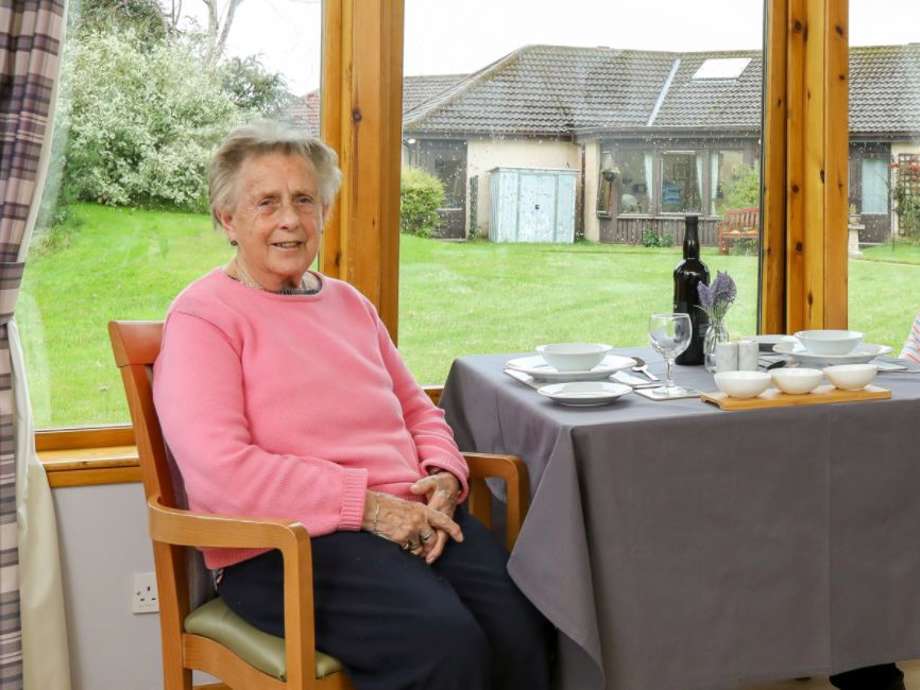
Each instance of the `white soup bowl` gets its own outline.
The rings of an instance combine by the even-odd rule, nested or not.
[[[541,345],[535,349],[550,366],[561,372],[566,371],[589,371],[602,362],[604,358],[611,350],[611,346],[605,344],[572,342]]]
[[[826,367],[823,372],[834,386],[842,390],[853,391],[862,390],[873,381],[877,374],[877,366],[873,364],[846,364]]]
[[[778,389],[787,394],[799,395],[809,393],[819,385],[823,377],[823,372],[817,369],[807,368],[782,368],[772,370],[771,374],[773,383]]]
[[[771,377],[768,373],[756,371],[727,371],[714,374],[715,382],[719,390],[731,397],[742,399],[754,398],[764,392],[771,383]]]
[[[856,331],[824,329],[826,330],[808,330],[800,331],[794,334],[810,354],[827,355],[847,355],[861,344],[864,334]]]

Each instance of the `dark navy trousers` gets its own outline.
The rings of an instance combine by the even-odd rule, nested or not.
[[[903,690],[903,674],[893,662],[879,665],[864,667],[831,676],[830,681],[835,687],[841,690]]]
[[[463,543],[449,542],[442,556],[432,565],[401,550],[398,545],[366,532],[340,532],[312,539],[316,641],[317,648],[343,662],[357,690],[549,690],[549,654],[556,639],[550,625],[513,584],[506,572],[507,554],[491,532],[462,508],[454,516],[464,533]],[[259,629],[278,636],[283,636],[283,570],[280,552],[273,551],[224,569],[218,590],[230,609]]]

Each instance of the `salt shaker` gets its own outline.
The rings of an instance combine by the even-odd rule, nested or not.
[[[738,369],[742,371],[757,371],[759,364],[759,347],[758,343],[752,340],[742,340],[738,342]]]
[[[716,345],[716,351],[715,355],[716,363],[716,372],[734,371],[738,369],[738,355],[739,353],[738,344],[734,342],[718,342]]]

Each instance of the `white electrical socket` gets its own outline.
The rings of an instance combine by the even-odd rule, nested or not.
[[[142,573],[134,573],[133,578],[133,584],[131,610],[134,614],[159,612],[159,603],[156,579],[154,572],[144,572]]]

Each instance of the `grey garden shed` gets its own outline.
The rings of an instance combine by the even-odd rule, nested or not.
[[[491,217],[490,240],[497,242],[527,242],[574,243],[576,187],[577,171],[562,169],[496,167],[490,171]]]

